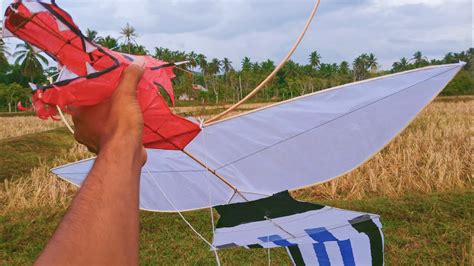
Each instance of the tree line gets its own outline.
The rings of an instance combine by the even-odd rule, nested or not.
[[[89,40],[115,51],[138,55],[149,55],[162,60],[170,62],[190,61],[185,65],[180,65],[175,71],[177,77],[173,81],[176,95],[180,98],[179,104],[218,104],[235,102],[241,99],[261,82],[276,66],[274,61],[268,60],[257,62],[248,57],[244,57],[241,62],[234,63],[227,58],[209,58],[203,54],[192,51],[188,52],[168,49],[163,47],[156,47],[150,51],[136,41],[138,36],[135,28],[128,24],[122,28],[118,37],[108,36],[100,36],[97,31],[87,29],[85,35]],[[316,51],[311,52],[308,56],[307,62],[303,64],[290,60],[267,86],[263,91],[259,92],[253,101],[278,101],[355,81],[431,65],[455,63],[463,61],[468,63],[463,70],[448,86],[443,92],[444,95],[459,95],[474,94],[474,67],[472,67],[474,58],[474,47],[458,53],[450,52],[440,59],[429,59],[419,51],[408,57],[404,57],[393,63],[390,70],[381,71],[376,55],[372,53],[363,53],[350,62],[330,63],[323,62],[320,54]],[[32,93],[27,83],[49,83],[48,77],[53,77],[59,72],[55,66],[50,66],[47,58],[33,47],[26,43],[20,43],[12,52],[0,39],[0,111],[14,111],[16,102],[20,101],[27,102]]]

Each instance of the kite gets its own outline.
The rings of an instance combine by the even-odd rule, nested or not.
[[[50,85],[43,86],[30,84],[35,93],[32,98],[34,109],[39,117],[45,119],[50,117],[54,118],[59,114],[56,106],[66,113],[71,106],[88,106],[97,104],[110,97],[117,86],[123,70],[136,60],[137,56],[112,51],[89,40],[83,35],[68,13],[58,7],[54,1],[15,1],[6,9],[3,28],[2,38],[15,36],[32,45],[37,52],[44,52],[57,61],[61,69],[58,81]],[[160,92],[161,87],[174,102],[174,96],[171,79],[175,77],[173,70],[177,63],[170,63],[158,60],[150,56],[142,56],[145,62],[145,71],[143,77],[138,86],[137,95],[145,121],[143,140],[144,147],[166,149],[181,149],[200,132],[199,125],[172,113]]]
[[[258,109],[203,126],[201,132],[181,151],[174,150],[148,149],[148,160],[142,172],[141,183],[141,205],[143,209],[158,211],[193,210],[206,208],[210,205],[221,205],[260,199],[289,189],[294,190],[330,181],[355,169],[376,154],[401,132],[417,115],[448,83],[462,67],[463,63],[428,67],[367,80],[313,93]],[[76,185],[80,185],[94,163],[94,157],[74,164],[53,169],[54,173]],[[168,202],[159,187],[168,192],[172,205]]]
[[[282,247],[286,248],[294,265],[383,265],[383,235],[381,230],[382,226],[377,215],[348,211],[321,205],[296,201],[289,194],[287,190],[267,198],[249,202],[218,206],[215,207],[220,215],[216,228],[213,244],[217,249],[224,249],[236,247],[255,248],[269,248]]]
[[[137,91],[145,122],[143,141],[148,153],[148,159],[142,170],[140,188],[140,209],[161,212],[181,212],[215,207],[220,216],[212,244],[191,227],[214,251],[231,247],[264,248],[285,247],[295,265],[366,264],[383,265],[383,240],[382,227],[378,215],[344,210],[293,200],[288,191],[326,182],[352,171],[368,160],[394,139],[441,91],[461,69],[465,63],[431,66],[348,84],[302,96],[223,119],[220,115],[201,125],[173,114],[159,92],[160,87],[173,99],[171,81],[176,63],[168,63],[145,55],[146,69]],[[2,37],[16,36],[48,54],[63,67],[58,82],[46,86],[32,85],[35,92],[33,99],[34,110],[40,118],[56,117],[58,109],[67,112],[69,106],[85,106],[100,103],[112,94],[124,68],[135,60],[135,55],[122,54],[102,47],[85,38],[67,13],[53,2],[17,0],[6,9]],[[95,158],[85,160],[52,169],[53,174],[79,187],[93,166]],[[319,5],[319,0],[310,17],[312,18]],[[263,87],[262,83],[248,97]]]
[[[461,63],[428,67],[363,81],[309,94],[212,123],[204,126],[199,134],[181,151],[173,150],[147,149],[148,159],[142,171],[140,189],[140,208],[147,211],[177,212],[216,207],[222,219],[226,217],[226,205],[254,214],[252,210],[245,211],[245,205],[268,198],[283,191],[298,189],[326,182],[351,171],[367,161],[389,143],[435,98],[465,64]],[[367,261],[356,265],[380,265],[380,248],[374,249],[369,235],[354,236],[357,225],[370,227],[373,233],[382,238],[380,221],[372,214],[359,214],[349,217],[343,216],[354,212],[333,210],[329,212],[321,212],[312,219],[305,220],[293,229],[302,231],[317,228],[336,228],[340,224],[332,218],[327,225],[321,226],[320,221],[327,217],[346,217],[344,223],[348,229],[346,237],[330,237],[331,241],[296,243],[295,237],[288,238],[284,233],[292,228],[269,216],[270,221],[261,226],[270,228],[264,232],[256,232],[248,239],[242,234],[232,235],[230,242],[224,233],[229,228],[217,226],[215,233],[215,241],[212,246],[218,250],[230,246],[262,247],[271,248],[280,243],[288,249],[295,265],[337,265],[341,261]],[[94,158],[52,169],[53,173],[79,187],[94,164]],[[351,247],[366,247],[345,252],[344,243],[352,243]],[[241,225],[251,229],[254,224],[243,220]],[[265,244],[265,233],[275,245],[271,246]],[[293,208],[274,204],[283,210]],[[330,263],[323,263],[329,259]]]

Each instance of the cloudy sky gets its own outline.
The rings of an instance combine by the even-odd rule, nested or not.
[[[143,44],[150,50],[157,46],[206,54],[209,57],[230,58],[237,67],[244,56],[248,56],[254,61],[261,61],[269,58],[277,62],[286,54],[300,32],[316,0],[129,0],[125,1],[115,0],[57,0],[58,4],[69,12],[83,30],[89,28],[97,30],[100,35],[109,35],[118,36],[119,29],[128,22],[135,27],[140,35],[137,41]],[[306,63],[310,52],[316,50],[322,55],[322,61],[330,63],[345,60],[352,61],[358,54],[372,52],[376,54],[383,68],[390,68],[392,62],[404,56],[409,58],[415,51],[420,50],[430,58],[439,58],[449,51],[461,51],[473,46],[473,8],[471,0],[322,0],[319,12],[299,49],[292,58],[297,62]]]

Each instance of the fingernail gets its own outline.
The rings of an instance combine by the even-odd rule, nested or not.
[[[143,56],[137,56],[133,62],[132,64],[137,65],[142,68],[144,68],[145,64],[145,60]]]

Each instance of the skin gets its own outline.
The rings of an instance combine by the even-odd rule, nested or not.
[[[141,169],[146,160],[146,153],[141,141],[143,126],[143,118],[136,96],[136,87],[143,73],[143,64],[139,62],[132,65],[125,69],[118,87],[110,99],[96,106],[71,110],[75,128],[75,139],[85,145],[92,151],[98,154],[95,164],[76,195],[64,217],[42,253],[34,265],[138,265],[139,259],[139,181]]]

